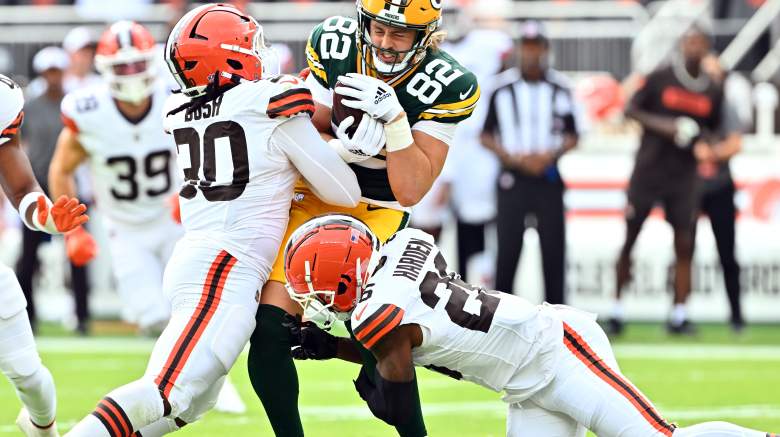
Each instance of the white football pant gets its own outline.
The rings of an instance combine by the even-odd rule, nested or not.
[[[522,402],[510,405],[507,420],[507,437],[585,437],[587,428],[600,437],[765,437],[767,434],[742,428],[724,422],[711,422],[683,428],[678,428],[663,419],[651,402],[621,373],[607,337],[601,328],[589,314],[566,307],[558,307],[557,311],[563,322],[564,330],[555,377],[549,385]]]
[[[41,364],[26,311],[26,301],[13,271],[5,265],[0,264],[0,301],[3,305],[0,309],[0,370],[15,387],[17,394],[27,410],[32,423],[39,428],[47,428],[54,423],[56,410],[56,393],[53,379],[48,369]]]
[[[171,430],[197,420],[213,406],[225,377],[249,339],[255,327],[255,316],[257,308],[256,294],[267,276],[237,259],[212,243],[184,237],[177,245],[165,272],[163,289],[171,302],[172,314],[169,323],[155,344],[144,377],[112,391],[98,405],[94,412],[75,426],[68,436],[94,436],[127,437],[151,425],[157,429],[167,420]]]
[[[170,303],[164,296],[162,291],[163,273],[175,245],[183,234],[183,228],[166,215],[155,222],[136,227],[113,223],[107,220],[106,226],[109,239],[113,272],[118,292],[123,305],[123,313],[130,322],[137,323],[142,330],[164,326],[170,316]]]

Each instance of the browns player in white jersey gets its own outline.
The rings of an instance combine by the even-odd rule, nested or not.
[[[378,240],[365,224],[348,215],[327,215],[310,220],[295,231],[286,246],[284,263],[290,296],[304,307],[313,306],[351,320],[355,337],[377,357],[376,375],[368,376],[362,368],[355,386],[376,417],[396,426],[410,419],[415,366],[422,366],[457,379],[463,379],[504,394],[503,400],[509,404],[507,436],[585,437],[587,428],[602,437],[765,437],[771,435],[722,422],[709,422],[682,428],[666,422],[647,398],[621,373],[607,337],[595,321],[595,316],[566,306],[532,305],[520,297],[505,293],[485,291],[462,281],[458,275],[447,270],[447,264],[431,235],[410,228],[397,232],[380,250]],[[336,338],[309,322],[299,330],[299,348],[293,353],[296,358],[326,359],[335,357],[360,363],[356,347],[348,338]]]
[[[43,365],[37,352],[30,323],[26,311],[26,300],[14,273],[10,268],[0,264],[0,370],[13,384],[24,406],[17,419],[17,424],[26,436],[58,436],[55,420],[56,406],[56,395],[53,379],[48,369]],[[14,207],[18,209],[22,222],[30,229],[53,234],[58,234],[71,231],[87,221],[86,207],[73,198],[61,197],[53,204],[43,192],[34,176],[28,159],[21,148],[18,135],[24,118],[23,111],[24,100],[20,87],[6,76],[0,74],[0,185]]]
[[[309,119],[315,108],[306,84],[292,76],[265,77],[262,60],[267,49],[259,23],[230,5],[210,4],[193,9],[179,21],[169,37],[165,52],[166,61],[182,92],[171,97],[164,125],[175,141],[185,182],[179,192],[184,237],[178,242],[165,271],[164,290],[172,305],[172,318],[155,345],[143,378],[110,392],[68,435],[75,436],[129,436],[137,431],[145,437],[165,434],[201,417],[212,406],[221,383],[254,331],[258,291],[267,279],[287,224],[294,184],[301,175],[319,196],[341,206],[355,206],[361,196],[355,175],[334,151],[323,141]]]
[[[63,126],[50,167],[50,187],[53,195],[75,193],[74,173],[83,162],[88,162],[93,181],[97,206],[103,215],[109,238],[113,273],[126,317],[138,325],[142,332],[159,333],[167,322],[170,314],[169,304],[162,293],[163,270],[177,240],[184,232],[171,216],[168,200],[175,191],[181,179],[175,171],[174,159],[175,149],[163,129],[163,109],[169,93],[157,78],[155,41],[147,29],[136,23],[120,20],[103,33],[97,48],[96,63],[104,82],[68,93],[61,103]],[[69,255],[77,263],[87,262],[94,253],[94,242],[84,229],[67,241]]]

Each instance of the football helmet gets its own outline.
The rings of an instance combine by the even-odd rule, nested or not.
[[[420,62],[425,57],[426,51],[433,41],[433,35],[440,29],[442,17],[442,0],[357,0],[358,32],[357,42],[358,48],[363,54],[369,67],[379,74],[384,76],[401,74]],[[418,33],[412,46],[408,51],[398,51],[380,48],[373,44],[369,33],[371,21],[376,21],[391,26],[414,30]],[[384,63],[377,55],[381,52],[395,55],[397,61],[392,64]]]
[[[331,310],[341,319],[348,317],[350,311],[354,308],[364,289],[380,246],[379,240],[365,224],[352,216],[335,214],[331,214],[313,218],[296,229],[287,242],[284,253],[285,274],[287,282],[286,288],[292,299],[301,305],[307,318],[316,320],[324,312]]]
[[[98,44],[95,57],[95,65],[97,69],[108,84],[112,94],[116,99],[133,103],[139,103],[153,92],[157,71],[155,59],[155,41],[148,29],[137,23],[130,21],[119,21],[110,26],[102,35]]]
[[[262,27],[254,18],[227,4],[207,4],[194,9],[181,18],[169,36],[164,55],[168,68],[181,88],[182,93],[191,98],[205,94],[207,86],[216,79],[218,87],[237,81],[236,77],[251,81],[259,80],[265,73],[264,58],[272,56],[272,52],[266,44]]]

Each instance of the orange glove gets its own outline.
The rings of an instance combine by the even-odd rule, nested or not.
[[[66,252],[69,259],[76,266],[84,266],[94,258],[98,252],[98,247],[96,241],[83,227],[79,226],[66,234],[65,233]]]
[[[169,197],[168,202],[171,209],[171,216],[174,221],[179,224],[182,224],[179,197],[178,193],[176,193]]]
[[[33,219],[37,228],[44,232],[51,233],[66,233],[80,226],[88,221],[89,217],[85,214],[87,207],[79,202],[77,198],[70,198],[64,195],[59,197],[50,207],[45,195],[41,195],[37,198],[36,215]]]

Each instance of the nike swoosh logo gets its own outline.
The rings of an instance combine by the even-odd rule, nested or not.
[[[365,304],[361,310],[357,313],[355,315],[355,320],[358,321],[359,321],[368,306],[368,304]]]
[[[367,211],[372,211],[384,209],[388,209],[387,208],[379,206],[376,206],[369,204],[366,207]]]
[[[469,89],[465,92],[460,94],[459,96],[461,100],[465,100],[466,98],[471,92],[473,88],[473,85],[471,85]]]

